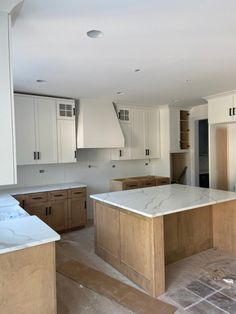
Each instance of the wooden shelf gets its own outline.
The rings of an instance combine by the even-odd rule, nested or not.
[[[189,112],[184,110],[180,110],[180,149],[187,149],[190,147],[189,142]]]

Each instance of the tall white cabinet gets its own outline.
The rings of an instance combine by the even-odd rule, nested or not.
[[[13,91],[12,81],[11,64],[11,54],[10,47],[11,37],[10,39],[11,23],[10,16],[5,12],[0,12],[0,40],[1,44],[0,63],[0,114],[1,118],[0,129],[0,139],[1,145],[0,152],[1,150],[0,159],[0,185],[12,184],[16,183],[16,170],[15,147],[15,139],[14,116]]]
[[[150,107],[147,108],[143,107],[137,107],[117,106],[118,116],[125,140],[125,148],[117,149],[112,150],[111,160],[147,159],[152,158],[160,158],[160,114],[158,108]]]
[[[75,113],[75,104],[73,100],[58,99],[56,102],[57,106],[57,127],[58,161],[60,163],[67,163],[76,162],[76,136]]]
[[[62,101],[54,98],[28,95],[15,94],[16,131],[17,165],[48,164],[57,163],[72,162],[76,161],[75,155],[76,137],[74,107],[74,101],[70,100],[64,100],[71,108],[70,112],[73,116],[69,117],[64,116],[61,119],[59,107]],[[67,114],[66,109],[63,114]]]

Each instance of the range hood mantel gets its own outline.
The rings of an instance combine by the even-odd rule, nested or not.
[[[124,137],[112,102],[107,100],[101,101],[90,99],[81,99],[79,105],[78,121],[77,134],[77,148],[120,148],[124,147]]]

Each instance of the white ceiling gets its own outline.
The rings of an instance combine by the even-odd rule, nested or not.
[[[172,103],[185,104],[199,104],[203,96],[230,90],[236,89],[236,0],[230,0],[177,0],[43,0],[25,0],[23,7],[13,29],[13,56],[14,84],[17,91],[64,96],[76,98],[104,98],[125,103],[156,104]],[[104,38],[94,39],[86,37],[86,31],[96,28],[104,32]],[[46,83],[36,83],[36,79],[46,79]],[[142,72],[134,73],[135,68],[140,68]],[[126,93],[123,95],[117,95],[118,90]]]

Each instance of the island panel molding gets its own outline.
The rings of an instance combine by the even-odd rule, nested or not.
[[[234,211],[236,204],[236,193],[195,187],[176,185],[163,186],[109,193],[91,196],[94,200],[95,222],[95,253],[112,265],[152,296],[157,297],[165,292],[165,265],[208,249],[214,246],[232,253],[236,254],[236,215]]]
[[[53,242],[28,248],[0,255],[0,268],[1,286],[0,293],[1,297],[0,308],[0,312],[6,314],[16,313],[16,308],[18,314],[33,314],[31,313],[43,314],[48,313],[53,314],[57,314],[56,299],[56,282],[55,259],[55,243]]]

